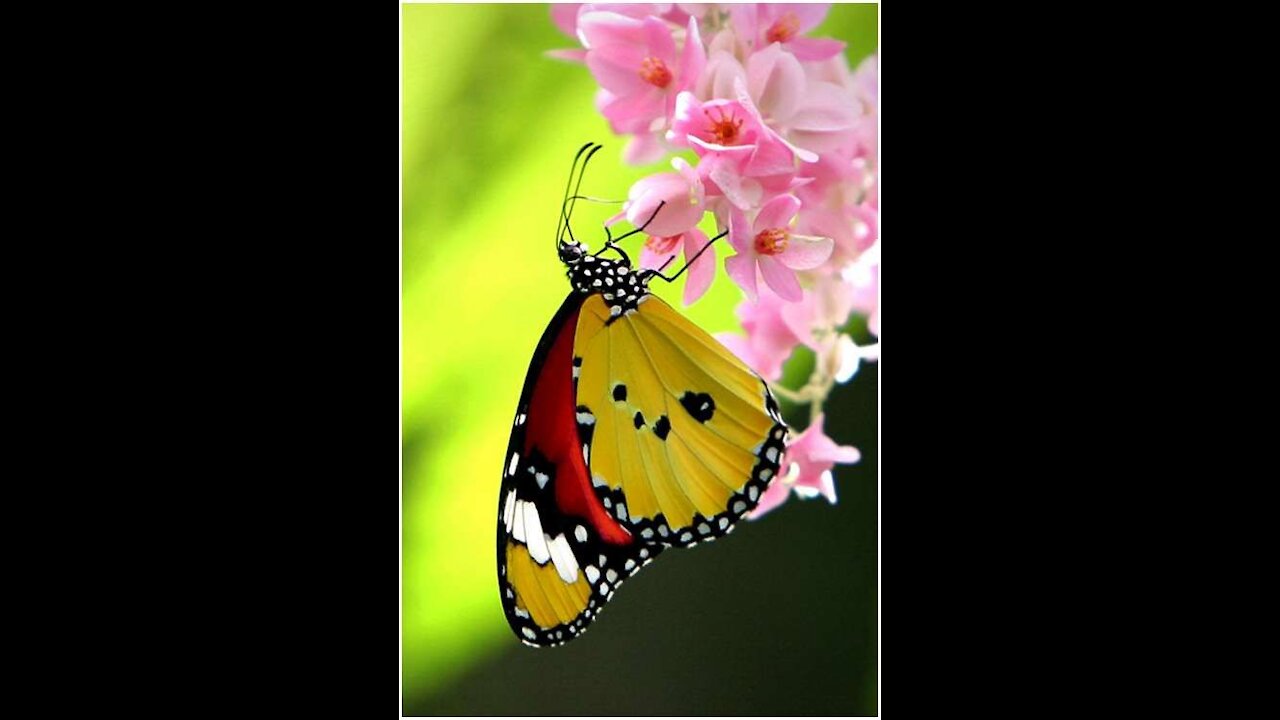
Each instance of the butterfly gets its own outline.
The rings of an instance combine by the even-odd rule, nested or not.
[[[604,249],[594,254],[574,238],[569,223],[587,163],[600,146],[588,143],[575,156],[557,226],[557,254],[566,267],[572,289],[545,330],[534,352],[515,414],[500,487],[497,530],[498,586],[507,621],[518,639],[531,646],[558,646],[583,633],[624,581],[668,549],[694,546],[728,534],[776,478],[789,431],[767,384],[721,344],[648,290],[653,278],[672,281],[658,270],[634,268],[616,241],[642,231],[649,222],[615,239],[608,233]]]

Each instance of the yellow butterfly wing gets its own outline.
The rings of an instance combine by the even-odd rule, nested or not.
[[[646,296],[636,310],[615,316],[599,294],[584,301],[577,326],[573,352],[582,359],[576,390],[579,430],[588,449],[593,489],[608,512],[641,541],[684,547],[725,535],[743,515],[755,507],[767,487],[776,478],[788,431],[766,384],[725,347],[656,296]]]

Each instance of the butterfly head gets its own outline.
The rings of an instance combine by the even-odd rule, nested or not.
[[[574,240],[568,242],[561,240],[558,245],[558,251],[559,259],[571,270],[578,264],[582,262],[583,258],[588,256],[589,249],[587,245]]]

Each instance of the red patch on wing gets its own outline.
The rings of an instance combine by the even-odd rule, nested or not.
[[[632,536],[609,516],[591,491],[590,476],[582,452],[582,446],[577,429],[575,395],[572,381],[573,345],[579,315],[576,309],[563,325],[542,367],[534,387],[528,411],[529,418],[537,418],[537,422],[530,422],[526,432],[524,450],[526,455],[535,447],[556,466],[555,498],[561,512],[586,518],[605,542],[624,546],[632,542]]]

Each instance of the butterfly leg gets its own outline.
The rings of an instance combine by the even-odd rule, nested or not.
[[[606,243],[606,247],[610,246],[617,242],[630,236],[644,231],[655,218],[667,202],[662,200],[657,207],[647,220],[640,226],[616,238],[612,238]],[[605,231],[608,232],[607,226]]]
[[[611,232],[607,224],[604,228],[606,235],[606,244],[594,255],[598,256],[606,250],[612,249],[618,253],[626,264],[631,265],[631,260],[625,251],[619,246],[615,244],[615,239],[611,237]]]
[[[727,235],[729,231],[725,230],[710,240],[690,259],[686,263],[675,275],[668,277],[660,272],[675,259],[674,253],[661,267],[656,270],[647,269],[641,272],[645,278],[658,277],[668,282],[672,282],[682,275],[713,243]]]
[[[603,247],[593,255],[598,256],[608,249],[612,249],[620,255],[623,261],[630,265],[632,264],[628,254],[616,243],[621,240],[643,231],[656,217],[658,213],[665,205],[667,201],[661,201],[658,206],[647,220],[640,226],[616,238],[612,237],[611,231],[607,225],[604,228],[606,235],[606,241]]]

